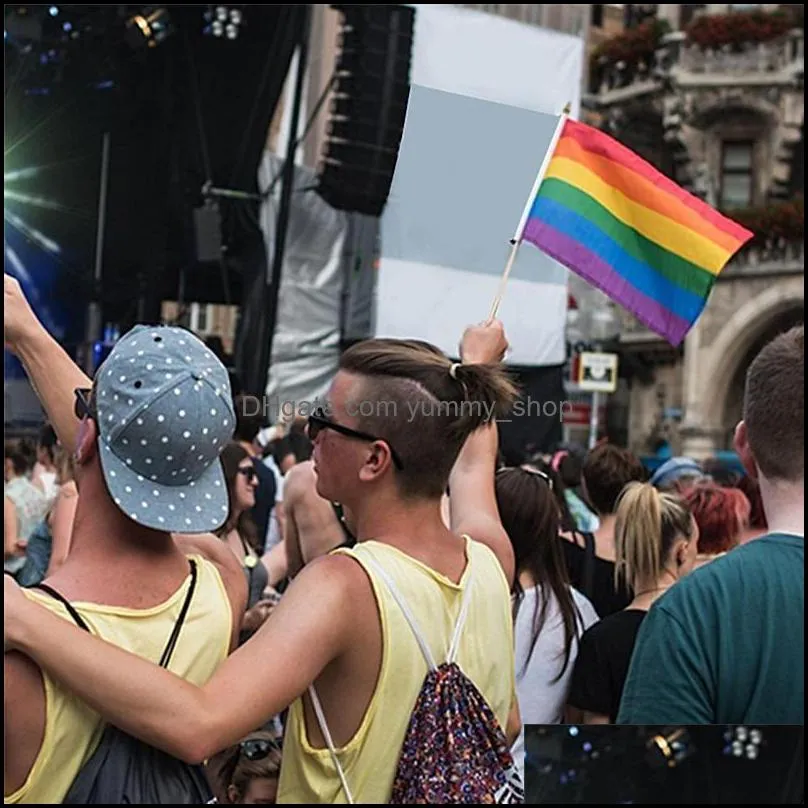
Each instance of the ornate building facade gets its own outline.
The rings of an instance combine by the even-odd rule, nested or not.
[[[738,253],[719,276],[704,311],[682,346],[673,348],[620,309],[621,328],[616,348],[621,356],[621,386],[611,403],[613,429],[639,454],[650,454],[664,441],[675,452],[702,458],[730,448],[732,433],[740,416],[744,374],[753,356],[771,337],[804,319],[804,39],[803,6],[665,5],[645,7],[640,23],[602,41],[591,53],[587,106],[592,120],[678,182],[754,232],[754,239]]]

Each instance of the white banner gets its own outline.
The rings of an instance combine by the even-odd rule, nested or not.
[[[571,103],[573,117],[578,117],[584,50],[582,39],[486,14],[446,5],[417,5],[410,102],[393,184],[382,222],[381,255],[377,294],[376,335],[425,339],[454,355],[464,325],[487,318],[508,254],[510,242],[563,105]],[[568,271],[530,245],[522,245],[499,313],[512,344],[508,360],[512,365],[541,366],[562,364],[565,359],[565,331]]]

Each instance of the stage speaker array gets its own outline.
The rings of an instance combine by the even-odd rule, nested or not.
[[[342,15],[334,93],[331,102],[323,152],[318,172],[318,194],[335,209],[375,216],[381,215],[388,197],[396,164],[408,104],[415,9],[401,5],[333,5]]]

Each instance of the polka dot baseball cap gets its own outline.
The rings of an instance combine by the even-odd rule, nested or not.
[[[99,433],[100,457],[107,488],[116,505],[133,520],[153,529],[181,533],[210,532],[220,527],[226,519],[229,507],[226,483],[219,458],[222,450],[232,438],[235,422],[228,372],[218,359],[201,341],[184,329],[170,327],[136,326],[120,339],[98,371],[94,385]]]

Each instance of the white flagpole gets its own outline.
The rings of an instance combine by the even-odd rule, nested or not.
[[[538,172],[511,242],[511,248],[498,291],[493,303],[489,319],[495,319],[504,294],[508,279],[520,247],[529,214],[541,184],[548,169],[565,124],[571,110],[569,102],[564,107]]]

